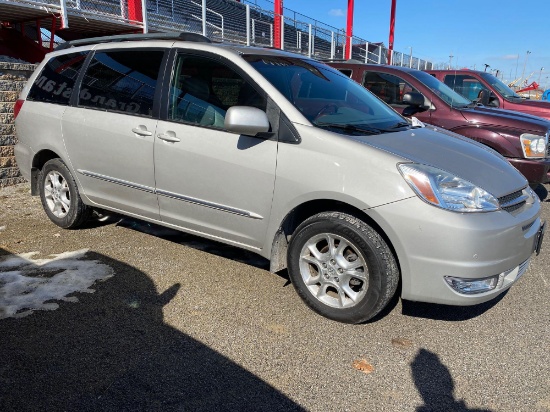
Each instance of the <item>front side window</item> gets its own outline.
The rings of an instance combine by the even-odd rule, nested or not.
[[[391,105],[398,105],[396,106],[406,105],[403,101],[403,97],[406,93],[413,92],[420,92],[403,79],[391,74],[374,72],[366,72],[363,84],[365,88],[366,88],[382,100]]]
[[[231,106],[252,106],[265,111],[267,104],[266,99],[257,92],[253,87],[231,68],[215,60],[206,57],[180,54],[176,60],[170,91],[168,113],[168,120],[220,128],[224,127],[225,114]]]
[[[65,54],[53,58],[46,64],[42,72],[36,79],[27,97],[27,100],[68,105],[75,82],[82,67],[88,52],[79,52],[75,53]]]
[[[489,73],[484,72],[480,74],[484,80],[496,89],[498,93],[502,95],[504,98],[513,100],[516,99],[521,99],[521,97],[508,86],[499,79],[493,75]]]
[[[474,77],[469,75],[457,75],[454,74],[450,75],[445,75],[444,83],[452,89],[468,99],[473,101],[479,98],[479,94],[481,90],[490,91],[481,82]]]
[[[95,54],[85,74],[81,88],[78,102],[79,106],[138,115],[152,117],[154,97],[164,52],[157,50],[133,50],[101,52]]]
[[[382,103],[374,96],[357,83],[335,69],[318,62],[305,58],[269,55],[246,55],[242,57],[248,62],[287,98],[313,125],[347,134],[377,134],[387,130],[396,131],[401,127],[405,127],[409,124],[392,109]]]
[[[453,90],[445,84],[429,74],[421,71],[415,71],[410,73],[415,78],[427,87],[436,95],[445,102],[452,107],[461,108],[469,107],[473,105],[472,101],[464,97]]]

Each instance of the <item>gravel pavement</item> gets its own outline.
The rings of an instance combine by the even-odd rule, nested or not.
[[[547,233],[540,256],[533,259],[529,270],[507,294],[487,304],[466,308],[414,303],[394,299],[389,308],[371,323],[360,325],[339,324],[316,315],[302,303],[285,277],[267,272],[268,262],[252,253],[129,219],[92,223],[80,230],[62,230],[46,219],[38,197],[30,197],[28,183],[0,190],[0,262],[15,254],[37,252],[31,259],[43,259],[66,252],[89,249],[84,259],[95,260],[112,268],[113,276],[91,286],[95,293],[73,293],[71,301],[57,301],[58,309],[37,311],[27,316],[0,319],[0,411],[279,411],[550,411],[550,237]],[[44,278],[56,274],[37,267],[32,276]],[[550,221],[550,202],[543,202],[543,218]]]

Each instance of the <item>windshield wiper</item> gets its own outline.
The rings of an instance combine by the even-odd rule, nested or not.
[[[398,122],[398,123],[388,128],[388,130],[396,129],[408,126],[410,126],[412,125],[408,122]]]
[[[366,134],[370,135],[381,134],[383,130],[369,127],[357,127],[353,125],[349,124],[327,123],[318,123],[316,124],[318,127],[322,127],[333,128],[343,130],[351,132],[357,132]]]

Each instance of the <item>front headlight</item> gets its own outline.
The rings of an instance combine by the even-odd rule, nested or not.
[[[421,164],[404,163],[398,165],[398,169],[407,182],[419,197],[425,201],[435,206],[445,209],[458,212],[482,212],[495,211],[500,209],[498,201],[494,196],[484,190],[465,180],[439,169]]]
[[[542,136],[525,133],[520,136],[520,139],[525,159],[526,158],[544,158],[546,155],[548,141],[546,136]]]

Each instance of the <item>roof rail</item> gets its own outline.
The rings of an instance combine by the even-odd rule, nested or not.
[[[104,43],[128,41],[164,40],[175,40],[196,42],[211,43],[211,40],[200,34],[189,32],[169,32],[171,33],[135,34],[129,34],[109,36],[97,37],[70,41],[60,44],[54,51],[63,50],[72,47],[76,47],[84,45]]]

